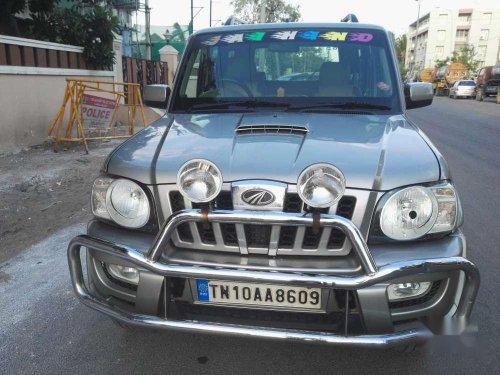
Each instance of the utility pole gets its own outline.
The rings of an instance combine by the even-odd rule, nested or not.
[[[150,27],[150,15],[149,0],[145,0],[145,31],[146,51],[146,59],[150,61],[152,56],[151,52],[151,48]]]
[[[193,8],[194,10],[193,5],[193,0],[191,0],[191,26],[193,33],[194,31],[194,17]]]
[[[209,5],[209,27],[212,27],[212,0],[210,0]]]
[[[261,0],[260,17],[260,23],[265,23],[266,21],[266,0]]]

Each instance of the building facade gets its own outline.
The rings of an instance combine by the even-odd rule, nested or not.
[[[434,68],[436,61],[451,57],[453,51],[458,51],[465,46],[470,45],[474,46],[476,51],[476,59],[480,61],[480,67],[493,65],[500,60],[500,8],[496,9],[451,9],[435,8],[410,25],[407,35],[407,46],[405,64],[410,71],[415,71],[425,68]]]

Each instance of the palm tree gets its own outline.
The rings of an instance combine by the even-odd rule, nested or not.
[[[177,39],[180,42],[185,43],[186,41],[185,32],[177,21],[173,25],[174,30],[172,33],[172,37],[173,39]]]

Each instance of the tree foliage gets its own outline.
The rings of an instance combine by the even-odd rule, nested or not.
[[[476,57],[477,53],[473,45],[469,45],[462,47],[459,51],[454,51],[450,61],[453,63],[461,63],[466,67],[468,72],[473,73],[471,72],[476,72],[479,66],[480,62]]]
[[[460,63],[464,65],[469,73],[475,73],[479,67],[480,61],[476,57],[477,53],[473,45],[466,45],[457,51],[453,51],[452,55],[440,60],[436,60],[435,64],[435,68],[439,69],[441,67],[446,65],[450,63]]]
[[[449,57],[444,58],[446,59],[437,59],[435,62],[435,68],[438,69],[448,64],[451,60],[451,58]]]
[[[284,0],[265,0],[265,23],[282,22],[295,22],[299,20],[301,16],[300,11],[300,6],[294,6],[288,3]],[[234,12],[236,16],[245,22],[250,23],[256,23],[260,22],[261,6],[263,0],[232,0],[231,4],[234,8]]]
[[[92,0],[74,0],[67,2],[66,8],[57,5],[61,0],[0,0],[0,31],[7,34],[58,43],[77,45],[84,47],[83,55],[88,64],[98,69],[111,69],[114,62],[114,52],[112,47],[113,39],[113,31],[117,25],[117,21],[111,12],[110,1]],[[23,20],[23,30],[19,30],[16,15],[21,12],[28,12],[29,17]]]
[[[406,35],[403,34],[395,39],[395,47],[398,60],[400,64],[404,64],[405,62],[406,53],[407,45],[407,39]]]

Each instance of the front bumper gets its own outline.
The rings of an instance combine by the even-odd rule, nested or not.
[[[188,320],[173,320],[167,315],[159,316],[130,312],[96,293],[91,293],[85,282],[80,252],[83,247],[94,252],[116,258],[157,275],[165,277],[196,278],[303,286],[358,291],[380,284],[407,277],[461,271],[464,276],[463,289],[455,312],[444,320],[439,333],[452,334],[461,334],[465,328],[479,287],[479,274],[474,264],[460,256],[427,259],[390,263],[378,267],[359,231],[350,221],[335,215],[321,215],[320,225],[338,228],[348,236],[365,274],[349,276],[268,271],[174,264],[160,260],[163,251],[169,242],[172,234],[180,224],[192,221],[203,221],[225,223],[246,223],[257,224],[311,226],[317,222],[311,215],[245,211],[221,211],[203,212],[199,210],[187,210],[173,214],[156,238],[155,242],[147,254],[130,247],[84,235],[74,238],[67,249],[71,276],[75,292],[82,302],[90,307],[125,323],[162,329],[170,329],[266,338],[282,339],[359,346],[373,346],[377,347],[394,346],[416,341],[422,341],[433,335],[424,324],[386,334],[358,335],[343,335],[323,332],[269,328]],[[168,303],[166,294],[163,303]]]

